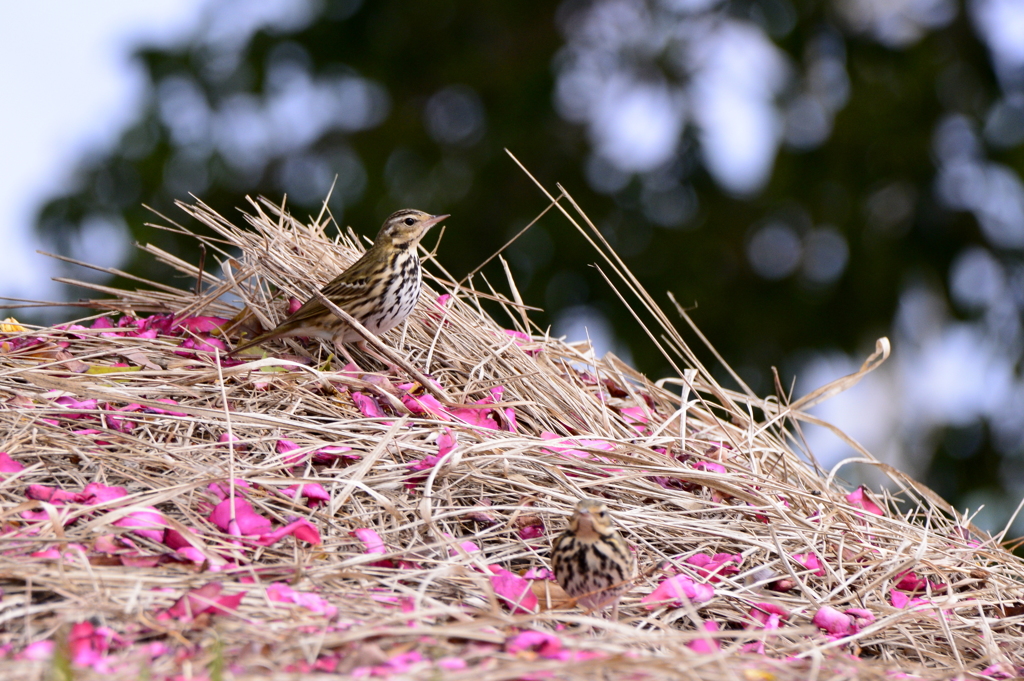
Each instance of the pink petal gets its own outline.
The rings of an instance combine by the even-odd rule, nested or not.
[[[82,503],[91,504],[98,504],[113,501],[127,496],[127,491],[124,487],[116,486],[106,486],[99,483],[89,483],[84,489],[81,495],[81,499]]]
[[[130,540],[125,537],[120,537],[113,535],[101,535],[94,540],[93,549],[95,552],[109,555],[117,553],[127,547],[134,548],[134,544]]]
[[[366,548],[365,553],[370,554],[386,554],[388,551],[383,540],[376,531],[366,528],[359,528],[350,533],[360,540]]]
[[[207,558],[203,552],[196,548],[191,546],[188,546],[175,549],[175,554],[176,554],[189,561],[200,565],[205,562]]]
[[[57,560],[62,559],[66,561],[73,561],[77,556],[77,551],[86,552],[86,547],[77,543],[68,543],[63,549],[58,547],[52,547],[44,550],[31,553],[30,557],[51,560]]]
[[[557,440],[562,441],[558,444],[553,444],[545,445],[544,449],[556,452],[562,452],[575,447],[585,447],[591,449],[599,449],[609,451],[615,451],[615,445],[604,440],[586,439],[580,439],[560,436],[554,433],[545,431],[541,433],[541,439],[549,441]]]
[[[404,653],[401,653],[389,659],[386,665],[389,672],[404,674],[408,672],[412,665],[422,662],[424,658],[420,652],[415,650]]]
[[[495,430],[502,430],[491,413],[492,409],[474,408],[466,408],[464,409],[455,409],[450,412],[451,416],[464,422],[470,425]],[[475,402],[476,405],[483,405],[492,404],[500,400],[504,390],[504,386],[499,385],[490,389],[490,395]]]
[[[854,633],[853,619],[830,606],[824,606],[817,611],[812,620],[812,623],[830,634],[842,636]]]
[[[43,485],[34,484],[28,486],[26,490],[26,497],[30,499],[46,501],[56,505],[62,505],[66,503],[77,503],[80,499],[78,494],[67,492],[63,490]]]
[[[530,568],[527,572],[523,574],[523,579],[534,580],[554,580],[554,574],[549,568]]]
[[[510,608],[514,614],[521,613],[532,613],[537,611],[538,599],[533,593],[529,581],[519,576],[505,570],[495,565],[490,565],[486,567],[493,573],[490,579],[494,591]]]
[[[795,554],[792,556],[793,560],[801,565],[808,570],[812,570],[815,575],[820,577],[824,577],[826,572],[817,555],[810,553],[804,554]]]
[[[219,350],[221,354],[227,353],[227,349],[226,345],[222,339],[203,336],[191,337],[184,340],[179,347],[184,350],[195,350],[212,353]],[[176,354],[189,354],[176,351]]]
[[[135,422],[110,415],[106,415],[105,420],[108,428],[116,432],[127,433],[131,432],[134,428]]]
[[[238,531],[242,535],[263,535],[271,531],[272,526],[269,520],[256,513],[250,503],[246,499],[235,497],[233,505],[231,499],[227,499],[217,504],[208,519],[221,530],[227,531],[231,523],[231,514],[233,506]]]
[[[272,532],[260,536],[256,541],[259,545],[266,546],[272,545],[284,537],[290,535],[301,541],[316,545],[320,544],[321,540],[318,529],[309,521],[305,519],[298,519]]]
[[[563,644],[559,638],[546,632],[528,630],[520,633],[505,645],[506,652],[514,655],[523,651],[530,651],[538,653],[541,657],[549,658],[561,650]]]
[[[779,619],[787,619],[789,614],[786,609],[776,604],[765,602],[759,602],[749,610],[748,615],[754,620],[765,626],[771,617],[776,618],[776,626]]]
[[[373,399],[360,392],[353,392],[352,397],[353,401],[362,414],[367,417],[374,418],[383,417],[384,415],[378,403]]]
[[[16,656],[19,659],[33,661],[42,661],[49,660],[53,655],[56,643],[52,640],[41,640],[33,643],[27,646],[21,653]]]
[[[308,506],[315,508],[319,504],[330,501],[330,495],[322,485],[318,483],[303,483],[294,485],[282,491],[285,495],[293,498],[302,497],[308,499]]]
[[[156,314],[145,318],[139,319],[138,326],[139,330],[155,329],[164,334],[169,333],[173,320],[173,316],[166,314]]]
[[[177,530],[172,528],[167,530],[164,536],[163,543],[171,549],[176,549],[193,545]]]
[[[162,514],[154,508],[146,507],[151,510],[136,511],[112,523],[116,526],[128,528],[136,534],[157,542],[163,542],[165,528],[168,523]]]
[[[884,511],[867,496],[864,487],[860,486],[858,489],[846,496],[847,501],[852,505],[877,515],[884,515]]]
[[[277,441],[276,446],[276,451],[280,454],[285,454],[287,455],[282,457],[282,461],[290,465],[295,465],[299,463],[304,459],[306,455],[302,453],[288,454],[289,453],[300,449],[299,445],[289,440],[282,439]]]
[[[277,453],[282,454],[296,450],[300,448],[297,444],[290,440],[284,439],[279,439],[276,443],[276,449]]]
[[[1020,678],[1020,672],[1009,665],[1001,662],[990,666],[980,672],[981,676],[1000,680]]]
[[[183,417],[187,416],[187,414],[183,412],[154,407],[146,407],[145,410],[152,413],[172,416]],[[159,398],[154,401],[161,403],[175,406],[179,405],[175,400],[167,398]]]
[[[434,663],[441,669],[454,671],[464,669],[468,666],[467,662],[460,658],[452,657],[438,658]]]
[[[233,433],[225,432],[219,436],[218,442],[222,444],[231,443],[232,448],[236,451],[245,451],[248,449],[248,445],[243,443],[239,437]]]
[[[343,446],[327,446],[316,450],[313,454],[313,461],[316,463],[328,463],[338,459],[357,460],[362,457],[358,454],[345,454],[353,450],[351,447]]]
[[[449,413],[441,403],[434,397],[428,394],[417,396],[406,394],[401,398],[404,405],[414,414],[420,414],[429,413],[437,418],[446,419],[449,417]]]
[[[211,582],[197,589],[193,589],[177,600],[164,614],[182,622],[189,622],[195,620],[201,613],[208,612],[215,614],[229,614],[238,609],[239,604],[246,595],[244,591],[232,596],[221,596],[220,593],[223,587],[219,582]]]
[[[413,460],[406,464],[406,467],[413,471],[419,471],[428,470],[436,466],[440,460],[440,456],[429,455],[423,459]],[[418,480],[423,481],[422,476]]]
[[[545,529],[543,525],[531,525],[521,528],[518,533],[521,540],[527,540],[537,538],[543,536],[545,533]]]
[[[89,621],[84,621],[73,625],[68,635],[67,642],[72,663],[80,667],[90,667],[100,662],[105,656],[110,647],[111,640],[114,636],[114,632],[105,626],[97,628]]]
[[[15,473],[24,470],[25,466],[11,459],[7,453],[0,452],[0,472],[5,473]]]
[[[227,499],[231,491],[228,482],[222,482],[212,483],[206,488],[209,492],[221,500]],[[251,489],[251,485],[246,481],[241,479],[234,479],[234,485],[237,493],[238,489],[245,490]]]
[[[277,602],[293,603],[315,612],[320,613],[332,618],[337,612],[337,608],[318,595],[313,593],[296,591],[283,582],[275,582],[268,585],[266,592],[269,600]]]
[[[912,571],[907,571],[897,575],[898,582],[894,586],[898,589],[911,592],[923,592],[927,590],[930,585],[933,590],[941,589],[943,585],[938,582],[931,582],[920,577]]]
[[[97,435],[103,432],[96,429],[80,429],[78,430],[73,430],[72,433],[79,435]],[[102,446],[110,444],[108,441],[100,440],[98,439],[94,441],[96,445]]]
[[[641,602],[646,604],[647,609],[652,610],[663,606],[682,607],[685,602],[702,603],[711,599],[714,595],[714,588],[708,585],[694,583],[692,579],[685,575],[680,574],[666,579],[653,591],[642,598]]]
[[[890,600],[893,607],[900,609],[905,608],[910,603],[911,599],[908,595],[901,591],[894,589],[890,590]]]
[[[761,655],[765,655],[765,642],[762,640],[746,643],[741,648],[741,652],[748,653],[752,653]]]
[[[504,334],[517,339],[524,341],[531,341],[530,336],[525,333],[516,330],[508,329],[503,329]]]
[[[98,409],[98,401],[95,399],[84,400],[80,401],[68,396],[56,398],[55,403],[73,410],[81,410],[94,411]],[[65,418],[76,419],[94,416],[89,414],[73,413],[62,413],[61,416]]]
[[[222,327],[230,322],[231,320],[224,318],[208,316],[190,316],[173,322],[172,326],[172,330],[184,329],[192,333],[203,334],[209,333]]]
[[[716,554],[712,557],[701,553],[692,556],[685,561],[696,567],[698,574],[715,582],[720,581],[720,577],[739,573],[739,565],[743,562],[742,554],[734,554],[722,553]]]
[[[169,617],[184,621],[191,621],[197,616],[213,608],[223,587],[220,582],[210,582],[203,586],[189,591],[175,602],[166,612]]]
[[[517,421],[514,409],[510,407],[504,409],[502,413],[504,416],[508,432],[516,433],[518,429]]]
[[[693,465],[693,469],[724,474],[727,472],[723,465],[716,463],[703,461],[699,461]]]
[[[471,541],[467,541],[459,542],[458,545],[464,551],[468,554],[481,551],[478,545]],[[455,556],[460,555],[458,551],[454,549],[449,549],[449,556]],[[447,533],[443,533],[443,536],[449,539],[454,540],[453,536]]]
[[[438,456],[443,456],[450,452],[457,445],[457,439],[452,433],[449,428],[444,428],[437,439],[438,451]]]
[[[706,639],[697,639],[687,644],[688,647],[695,652],[705,654],[717,652],[720,650],[720,645],[717,639],[712,638]],[[717,622],[711,621],[705,621],[703,625],[704,630],[711,633],[717,632],[719,630]]]
[[[266,593],[268,600],[276,602],[294,602],[292,597],[295,592],[290,586],[283,582],[274,582],[267,586]]]
[[[451,416],[469,425],[494,430],[500,430],[496,420],[490,416],[491,409],[466,408],[464,409],[455,409],[450,412]]]
[[[875,615],[870,610],[859,608],[849,608],[844,611],[846,615],[853,618],[855,630],[858,631],[864,627],[872,624],[875,620]]]
[[[646,429],[646,425],[650,420],[646,411],[641,407],[626,407],[619,410],[622,417],[631,427],[639,433],[643,433]]]

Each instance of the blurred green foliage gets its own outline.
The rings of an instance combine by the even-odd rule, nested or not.
[[[83,161],[78,188],[45,204],[38,227],[61,251],[70,251],[75,230],[93,215],[122,220],[137,241],[153,242],[185,259],[198,260],[193,243],[145,225],[154,220],[142,203],[174,219],[184,218],[172,205],[192,192],[229,218],[248,194],[279,199],[286,190],[294,214],[317,214],[324,179],[341,174],[331,208],[343,224],[371,237],[387,213],[405,206],[452,214],[438,257],[457,278],[474,268],[545,207],[545,200],[502,150],[508,147],[548,188],[560,181],[616,245],[649,291],[668,306],[664,291],[673,291],[723,356],[761,393],[774,391],[769,367],[778,365],[789,382],[801,352],[829,347],[859,353],[890,330],[901,292],[909,281],[926,281],[944,292],[950,263],[968,244],[985,244],[973,214],[948,210],[936,197],[935,128],[944,117],[959,113],[980,123],[1001,92],[987,53],[965,11],[900,47],[887,46],[843,21],[834,4],[809,0],[736,0],[710,4],[700,19],[746,21],[762,27],[800,73],[823,30],[838,37],[850,90],[823,142],[808,148],[780,147],[768,185],[752,196],[738,197],[723,190],[702,163],[699,135],[690,124],[679,141],[674,177],[696,193],[696,213],[681,226],[665,228],[646,216],[642,173],[610,195],[592,190],[584,170],[593,150],[586,127],[560,117],[553,100],[567,16],[589,5],[491,0],[336,0],[315,6],[315,16],[299,28],[263,27],[235,49],[198,34],[190,44],[138,53],[152,86],[136,120],[109,152]],[[595,256],[563,219],[550,214],[508,252],[523,298],[547,310],[535,317],[543,326],[569,305],[591,304],[605,313],[641,369],[656,377],[668,368],[591,266]],[[255,110],[270,101],[288,67],[318,78],[368,78],[386,91],[386,115],[376,124],[371,115],[342,126],[328,126],[307,141],[261,143],[244,118],[215,112]],[[840,277],[823,284],[795,274],[772,281],[757,275],[746,256],[752,229],[780,219],[801,235],[829,224],[845,239],[849,257]],[[438,141],[424,122],[432,96],[455,85],[482,105],[483,125],[469,139]],[[241,164],[216,140],[238,134],[260,162]],[[169,281],[172,273],[137,256],[124,267],[130,272]],[[1024,146],[992,149],[989,157],[1017,169],[1024,168]],[[483,271],[495,285],[503,285],[500,266],[494,262]],[[990,464],[975,485],[994,485],[995,470]],[[200,99],[206,114],[187,111],[189,97]],[[303,109],[298,110],[275,121],[302,121]],[[976,455],[989,462],[993,450],[988,443]],[[673,75],[685,85],[687,73]]]

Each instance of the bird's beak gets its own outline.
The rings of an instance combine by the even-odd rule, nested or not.
[[[441,222],[450,216],[450,214],[443,215],[437,215],[433,216],[429,219],[423,222],[422,225],[424,231],[428,230],[435,225]]]

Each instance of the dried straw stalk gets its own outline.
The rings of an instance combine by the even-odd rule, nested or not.
[[[500,407],[515,410],[515,433],[396,411],[385,418],[366,418],[352,401],[356,390],[393,405],[380,378],[340,373],[326,360],[331,349],[285,340],[285,350],[253,363],[229,367],[213,352],[196,359],[174,354],[180,338],[139,338],[31,329],[49,344],[0,356],[0,414],[6,434],[0,448],[28,468],[0,480],[5,533],[0,539],[0,645],[7,646],[4,679],[38,679],[60,666],[52,661],[12,660],[29,643],[66,637],[69,625],[89,617],[134,641],[164,641],[191,651],[187,664],[195,675],[221,663],[230,678],[294,678],[287,670],[335,653],[342,673],[416,649],[427,659],[463,658],[468,668],[443,672],[444,679],[509,679],[549,673],[558,678],[678,678],[711,679],[884,678],[888,669],[939,677],[1023,664],[1021,638],[1024,565],[929,491],[861,451],[861,459],[888,472],[897,491],[882,498],[883,516],[850,504],[835,475],[819,469],[798,445],[807,407],[855,383],[889,354],[885,339],[861,370],[795,403],[721,387],[568,193],[561,189],[548,202],[589,241],[603,260],[601,270],[677,373],[655,384],[613,356],[596,357],[587,343],[557,340],[535,325],[509,276],[511,296],[458,284],[434,258],[418,310],[405,326],[386,335],[383,341],[439,383],[451,403],[469,404],[504,385]],[[306,224],[261,198],[239,227],[200,203],[180,206],[212,233],[194,235],[223,266],[216,275],[148,244],[142,250],[199,282],[193,291],[148,283],[135,292],[76,282],[107,295],[88,306],[128,314],[216,315],[269,326],[281,318],[284,297],[304,298],[353,260],[364,245],[351,233],[329,240],[325,214]],[[614,623],[573,609],[552,583],[535,582],[542,612],[512,615],[492,591],[487,564],[515,572],[546,566],[550,542],[578,497],[604,496],[638,555],[643,577],[624,601],[622,622]],[[320,530],[321,546],[288,539],[247,554],[206,519],[210,483],[243,480],[260,490],[247,496],[257,512],[277,522],[304,516]],[[237,557],[240,566],[217,572],[183,562],[136,568],[97,558],[93,543],[102,535],[128,536],[144,554],[160,555],[169,549],[112,524],[141,507],[153,507],[211,557]],[[700,552],[742,554],[740,572],[722,577],[711,602],[647,610],[638,600],[664,578],[665,567],[698,577],[685,558]],[[236,613],[190,623],[155,618],[185,593],[213,580],[221,581],[225,594],[246,592]],[[94,508],[26,501],[27,484],[46,484],[77,491],[96,481],[128,488],[130,496]],[[554,631],[582,623],[558,634],[567,649],[602,652],[602,658],[568,664],[533,653],[510,653],[506,642],[520,630]],[[823,606],[869,609],[877,620],[850,637],[829,641],[810,620]],[[325,446],[348,446],[358,460],[291,467],[274,446],[283,438],[310,452]],[[939,585],[927,594],[933,606],[896,609],[889,601],[895,578],[909,570]],[[277,580],[319,595],[339,610],[333,620],[301,606],[269,601],[264,586]],[[614,452],[580,446],[591,458],[569,457],[544,447],[543,431],[613,442]],[[52,401],[61,395],[97,400],[95,435],[76,435],[67,410]],[[119,405],[160,406],[169,397],[184,416],[136,413],[131,433],[105,427]],[[741,627],[754,603],[775,603],[792,613],[777,631]],[[167,654],[146,662],[136,646],[124,646],[117,660],[145,664],[152,679],[181,672],[184,663]],[[279,492],[297,483],[319,483],[331,494],[329,503],[314,509]],[[438,453],[438,437],[447,428],[457,436],[457,447],[427,471],[413,472],[410,463]],[[358,528],[375,529],[391,552],[370,555],[351,533]],[[141,370],[119,373],[75,373],[75,360],[96,368],[125,362]],[[22,511],[47,511],[53,521],[25,534]],[[32,550],[84,546],[58,560],[28,558]],[[824,577],[802,567],[792,556],[812,553],[823,559]],[[649,422],[640,434],[620,410],[640,406]],[[433,678],[439,671],[429,662],[392,678]],[[698,655],[689,644],[714,638],[721,651]],[[542,521],[547,531],[537,538],[521,540],[520,529]],[[766,655],[743,654],[743,645],[764,641]],[[693,467],[701,461],[723,465],[725,473]],[[507,327],[531,336],[526,344],[505,333]],[[466,539],[480,545],[479,554],[457,548]],[[701,629],[706,620],[723,624],[718,634]],[[439,291],[453,296],[447,307],[436,306]],[[406,561],[405,567],[380,567],[380,560]],[[782,580],[791,580],[789,592],[770,590]],[[382,594],[407,598],[404,610]],[[164,229],[193,233],[168,220]],[[608,396],[605,381],[622,392]]]

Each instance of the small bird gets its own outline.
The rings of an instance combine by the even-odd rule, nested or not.
[[[402,323],[413,310],[419,296],[422,278],[417,246],[429,229],[450,216],[429,214],[419,210],[403,209],[394,213],[385,221],[372,246],[352,265],[319,290],[323,295],[362,324],[371,333],[379,335]],[[282,337],[306,336],[332,340],[337,350],[352,362],[351,356],[342,344],[356,341],[360,349],[393,369],[390,363],[369,349],[360,335],[345,322],[327,309],[320,299],[314,296],[272,330],[257,336],[233,350],[232,355],[269,340]]]
[[[617,621],[619,599],[630,588],[637,571],[636,559],[625,540],[619,535],[604,503],[595,499],[582,499],[576,506],[568,527],[554,542],[551,557],[554,574],[561,587],[583,607],[590,610],[600,610],[611,604],[613,608],[612,619]]]

